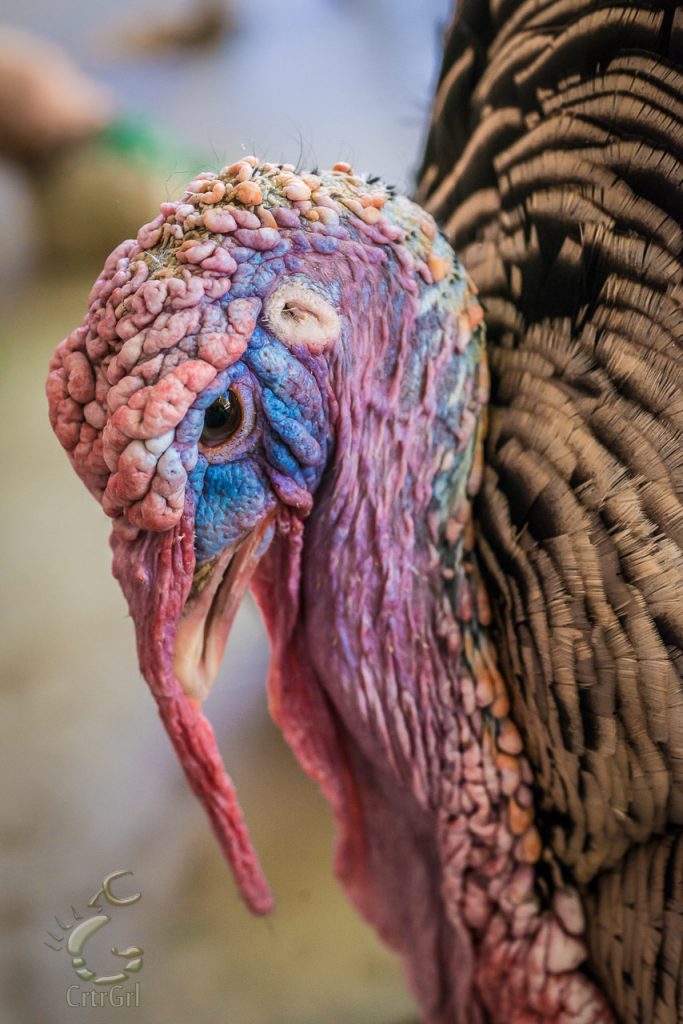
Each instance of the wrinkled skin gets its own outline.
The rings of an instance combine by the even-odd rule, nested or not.
[[[580,969],[585,957],[581,906],[544,850],[535,822],[530,770],[488,636],[489,606],[474,557],[471,500],[479,487],[487,381],[481,310],[452,252],[428,215],[375,180],[357,179],[344,164],[320,176],[246,159],[220,173],[198,176],[181,203],[165,203],[158,218],[112,254],[94,288],[85,320],[55,351],[48,383],[51,420],[75,468],[113,522],[114,566],[136,626],[140,663],[190,783],[204,804],[245,899],[255,912],[269,911],[272,902],[201,704],[214,678],[239,598],[251,584],[269,628],[273,654],[269,687],[271,710],[305,769],[319,782],[334,808],[339,828],[337,871],[360,910],[402,955],[425,1021],[604,1024],[612,1019],[604,1000]]]

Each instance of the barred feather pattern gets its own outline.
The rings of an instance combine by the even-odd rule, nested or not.
[[[664,2],[595,3],[590,0],[462,0],[447,36],[417,196],[442,225],[480,291],[487,318],[493,387],[485,476],[478,507],[479,546],[496,610],[499,648],[515,714],[536,774],[541,828],[555,865],[551,868],[578,883],[584,895],[594,967],[623,1022],[683,1021],[683,801],[683,283],[683,6]]]

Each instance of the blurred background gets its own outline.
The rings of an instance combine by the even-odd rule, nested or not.
[[[357,171],[372,171],[410,192],[451,0],[117,0],[8,0],[0,16],[0,341],[2,532],[0,776],[2,913],[0,1022],[55,1024],[63,1021],[267,1024],[398,1024],[416,1019],[398,964],[350,908],[332,873],[333,831],[327,806],[297,765],[267,716],[265,685],[269,647],[252,603],[242,608],[208,709],[278,904],[270,920],[254,919],[241,905],[202,810],[190,795],[136,664],[132,627],[110,569],[107,520],[72,472],[49,428],[43,386],[51,349],[84,315],[88,291],[111,247],[153,216],[161,200],[178,197],[197,168],[218,168],[248,153],[310,167],[347,159]],[[123,911],[87,948],[111,971],[110,940],[144,948],[138,1008],[68,1007],[65,990],[77,980],[65,949],[51,951],[44,943],[85,906],[106,875],[119,868],[135,872],[118,883],[121,894],[142,891],[142,899]]]

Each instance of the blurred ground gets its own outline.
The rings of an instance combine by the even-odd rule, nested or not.
[[[255,920],[242,908],[202,812],[189,794],[136,667],[131,626],[110,571],[106,519],[71,471],[48,426],[42,385],[53,345],[81,318],[98,265],[33,267],[36,213],[30,191],[15,168],[0,168],[0,216],[15,278],[3,295],[0,322],[0,472],[3,483],[0,746],[5,756],[1,778],[3,917],[0,954],[3,976],[0,1021],[10,1024],[58,1024],[63,1021],[225,1022],[229,1024],[399,1023],[413,1013],[397,963],[349,908],[331,873],[333,835],[327,807],[295,762],[266,716],[264,684],[268,649],[255,610],[247,604],[237,621],[220,680],[207,706],[279,905],[270,921]],[[214,167],[252,150],[264,158],[327,164],[343,158],[408,188],[424,122],[448,0],[397,3],[393,0],[244,0],[234,3],[236,31],[210,53],[121,61],[106,58],[107,42],[135,11],[154,10],[154,0],[109,5],[91,0],[11,0],[5,19],[58,41],[113,92],[125,112],[149,117],[187,151],[204,152]],[[79,1009],[66,1006],[65,988],[75,980],[67,953],[44,947],[45,930],[83,906],[108,871],[129,867],[143,899],[127,911],[125,941],[145,950],[138,1009]],[[176,194],[187,175],[182,165],[168,168],[167,193]],[[97,203],[86,212],[97,230]]]

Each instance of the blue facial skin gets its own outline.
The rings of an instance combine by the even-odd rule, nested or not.
[[[201,441],[196,465],[187,481],[195,500],[195,555],[198,566],[231,545],[239,543],[279,503],[303,508],[320,481],[331,445],[325,389],[323,360],[302,348],[291,349],[258,325],[242,358],[218,376],[215,382],[197,399],[178,433],[178,441],[198,439],[203,428],[204,411],[231,387],[242,398],[244,425],[233,439],[205,454]]]

